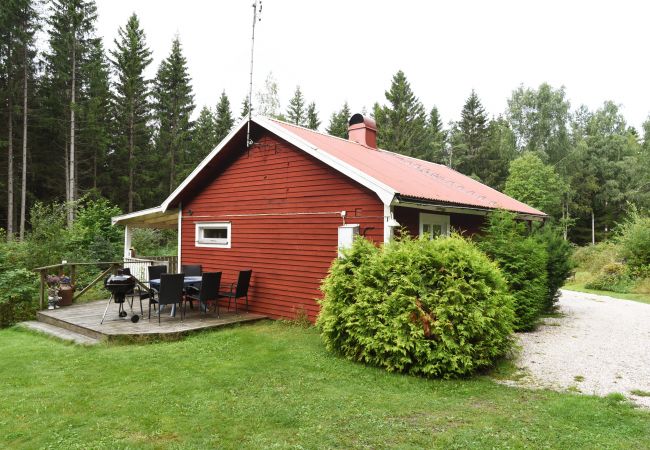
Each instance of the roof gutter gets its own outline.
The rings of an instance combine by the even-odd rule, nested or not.
[[[480,215],[484,216],[494,211],[499,210],[499,208],[490,208],[474,206],[467,206],[430,201],[402,196],[398,194],[393,202],[393,205],[407,207],[425,209],[438,212]],[[548,219],[548,215],[540,215],[523,213],[516,211],[509,211],[516,214],[519,219],[543,222]]]

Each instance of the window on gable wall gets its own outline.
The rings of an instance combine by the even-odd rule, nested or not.
[[[231,222],[214,222],[204,223],[196,223],[195,234],[195,247],[231,248]]]
[[[425,213],[420,213],[419,228],[419,234],[422,238],[426,234],[431,240],[438,236],[448,236],[450,233],[450,216]]]

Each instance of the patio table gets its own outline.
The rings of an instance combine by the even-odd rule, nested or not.
[[[184,285],[186,288],[191,286],[199,288],[202,280],[202,276],[184,276]],[[158,290],[160,289],[160,279],[150,279],[149,282],[151,288]],[[173,305],[170,316],[174,317],[176,310],[175,306],[177,305]]]

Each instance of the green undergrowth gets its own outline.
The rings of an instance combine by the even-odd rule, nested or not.
[[[496,448],[650,448],[650,414],[622,401],[539,390],[532,391],[502,386],[486,375],[464,380],[430,380],[392,373],[335,357],[326,351],[315,329],[268,322],[193,335],[181,341],[128,345],[74,346],[15,328],[0,330],[0,448],[126,449],[209,448]]]

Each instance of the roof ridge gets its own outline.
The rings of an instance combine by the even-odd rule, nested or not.
[[[274,118],[266,116],[261,116],[268,120],[293,127],[297,128],[316,134],[326,137],[338,140],[352,144],[355,144],[370,150],[378,150],[385,151],[385,150],[368,146],[358,142],[336,136],[323,132],[299,125],[289,122],[284,121]]]

